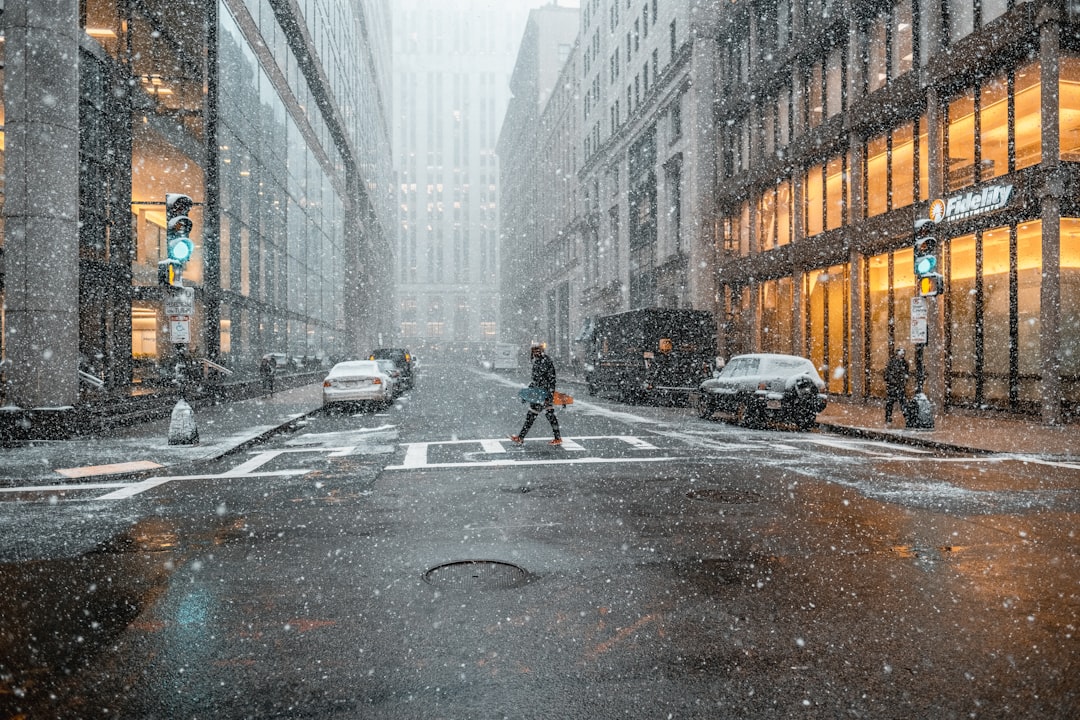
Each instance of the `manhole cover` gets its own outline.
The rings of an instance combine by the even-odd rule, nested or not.
[[[686,496],[691,499],[696,500],[715,503],[732,504],[755,503],[760,501],[760,496],[751,492],[730,489],[710,488],[699,488],[687,492]]]
[[[461,590],[491,590],[508,589],[522,586],[528,581],[528,575],[525,570],[513,564],[496,561],[478,560],[470,560],[444,564],[428,570],[423,577],[426,582],[444,589]]]

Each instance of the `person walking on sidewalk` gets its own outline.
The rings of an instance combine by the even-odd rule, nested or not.
[[[556,384],[556,373],[553,361],[545,354],[543,345],[535,344],[531,346],[531,354],[532,362],[530,388],[539,388],[546,392],[546,400],[542,403],[530,403],[524,422],[519,434],[510,436],[511,441],[519,445],[523,444],[526,436],[538,414],[543,411],[552,429],[554,437],[550,444],[557,446],[562,444],[559,425],[554,409],[553,400]]]
[[[902,415],[904,415],[907,401],[907,384],[910,373],[910,368],[905,356],[904,348],[898,348],[895,353],[889,360],[884,372],[886,387],[885,424],[891,423],[894,403],[898,404]]]

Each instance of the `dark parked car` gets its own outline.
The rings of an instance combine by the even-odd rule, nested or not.
[[[701,417],[708,418],[718,411],[732,414],[738,423],[757,428],[768,421],[791,423],[803,430],[808,429],[816,423],[816,415],[826,407],[825,384],[810,360],[798,356],[779,354],[749,354],[733,357],[716,376],[701,383],[699,390],[699,408]]]
[[[403,389],[411,389],[414,384],[414,370],[412,356],[408,350],[399,348],[379,348],[372,351],[369,355],[369,360],[387,359],[393,361],[397,366],[401,372],[401,385]]]

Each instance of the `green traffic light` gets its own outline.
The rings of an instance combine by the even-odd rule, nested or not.
[[[189,238],[184,237],[170,239],[168,249],[169,258],[176,261],[183,263],[189,260],[192,254],[193,246]]]
[[[915,263],[916,273],[920,276],[924,276],[933,273],[936,268],[936,257],[930,255],[917,258]]]

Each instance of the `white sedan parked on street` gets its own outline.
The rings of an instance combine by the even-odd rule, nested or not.
[[[367,403],[385,406],[393,401],[393,379],[382,370],[376,361],[368,360],[338,362],[330,371],[323,382],[323,408],[340,403]]]

